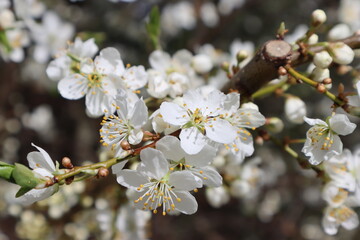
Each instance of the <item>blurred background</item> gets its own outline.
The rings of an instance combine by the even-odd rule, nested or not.
[[[141,215],[131,208],[125,210],[120,207],[125,205],[125,189],[117,184],[114,175],[103,179],[93,179],[64,187],[59,193],[48,199],[28,207],[21,206],[12,200],[18,187],[4,181],[0,181],[0,240],[25,239],[135,239],[137,237],[127,238],[122,227],[144,229],[147,239],[195,239],[218,240],[243,239],[247,240],[268,239],[360,239],[360,230],[347,231],[341,230],[337,236],[326,236],[321,227],[321,219],[325,203],[321,198],[321,182],[311,170],[301,170],[296,161],[283,153],[270,143],[266,143],[262,146],[257,146],[254,157],[262,159],[256,166],[251,168],[252,184],[248,195],[239,198],[229,197],[227,203],[217,208],[206,199],[218,197],[216,192],[207,192],[202,188],[195,196],[199,204],[198,212],[190,216]],[[281,0],[277,1],[263,0],[221,0],[165,1],[157,0],[119,1],[92,0],[76,1],[32,1],[21,0],[10,2],[9,8],[17,11],[17,17],[28,15],[36,22],[45,21],[44,13],[51,11],[58,17],[53,26],[40,33],[59,40],[74,40],[75,35],[86,39],[94,36],[100,49],[111,45],[119,50],[124,62],[149,67],[148,56],[154,50],[147,35],[145,25],[152,7],[158,4],[161,15],[161,47],[171,54],[184,47],[194,53],[202,46],[207,43],[224,52],[231,52],[230,47],[235,39],[255,49],[266,41],[273,39],[280,24],[284,20],[290,34],[303,34],[309,22],[312,11],[319,8],[327,13],[328,20],[326,26],[330,27],[346,19],[345,1],[331,0]],[[39,57],[36,47],[44,43],[35,36],[29,36],[28,42],[23,45],[24,55],[20,62],[4,57],[0,61],[0,161],[27,164],[26,155],[35,149],[30,145],[33,143],[45,149],[53,159],[59,161],[65,156],[70,157],[75,165],[97,162],[102,158],[99,140],[100,119],[89,118],[85,113],[84,99],[73,101],[62,99],[57,90],[57,82],[51,81],[46,74],[46,67],[54,53],[49,46],[49,56]],[[331,103],[305,86],[289,90],[306,101],[309,116],[318,118],[329,115]],[[262,113],[267,117],[275,116],[284,118],[284,99],[272,95],[256,101]],[[308,126],[291,124],[285,120],[286,130],[279,137],[287,135],[303,139]],[[358,142],[358,131],[351,136],[342,138],[345,146],[353,150]],[[347,86],[351,86],[351,76],[338,76],[334,74],[334,87],[341,81]],[[144,220],[131,220],[120,217],[129,215]],[[61,31],[63,24],[67,24],[68,31]],[[325,33],[319,37],[325,39]],[[354,123],[360,122],[353,118]]]

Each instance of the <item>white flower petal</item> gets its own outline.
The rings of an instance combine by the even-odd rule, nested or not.
[[[113,174],[117,174],[115,175],[119,174],[119,172],[123,169],[125,165],[128,161],[129,160],[124,160],[126,161],[122,161],[112,166],[112,170]]]
[[[196,154],[201,151],[204,146],[206,145],[205,136],[195,127],[189,127],[191,128],[182,129],[181,133],[180,133],[179,137],[181,141],[181,146],[187,154]]]
[[[211,123],[205,125],[205,133],[208,138],[216,142],[228,144],[234,141],[237,135],[236,130],[228,121],[222,119],[218,119],[215,121],[211,121]]]
[[[136,102],[131,114],[130,121],[133,127],[137,129],[138,128],[140,128],[145,125],[148,119],[148,109],[143,100],[144,99],[140,99]]]
[[[116,174],[117,176],[117,181],[119,184],[128,188],[136,189],[141,185],[148,182],[148,178],[141,173],[134,170],[130,170],[127,169],[120,171]]]
[[[107,47],[109,48],[106,48],[101,51],[100,52],[99,56],[96,57],[94,61],[96,68],[97,71],[102,74],[106,74],[113,73],[116,69],[116,65],[117,65],[120,60],[121,62],[120,54],[117,50],[117,49],[111,47]]]
[[[323,125],[327,126],[326,122],[323,121],[319,119],[313,119],[305,117],[304,116],[304,121],[310,125]]]
[[[86,93],[88,88],[87,83],[88,85],[88,80],[79,74],[74,74],[69,76],[62,79],[58,84],[58,89],[62,97],[63,97],[67,99],[74,100],[82,98]]]
[[[196,189],[194,188],[198,188],[202,187],[202,181],[197,177],[193,175],[190,171],[186,170],[182,171],[177,171],[170,174],[169,179],[168,181],[170,185],[174,186],[176,189],[181,190],[190,191]]]
[[[44,199],[49,198],[52,194],[56,192],[57,186],[52,186],[47,188],[41,189],[35,189],[31,190],[20,197],[16,199],[16,203],[17,202],[24,205],[30,205],[38,201],[40,201]]]
[[[180,211],[181,213],[188,214],[192,214],[196,212],[198,208],[198,205],[194,196],[192,196],[189,192],[185,191],[178,191],[174,190],[174,192],[177,196],[177,197],[181,199],[181,201],[180,202],[176,202],[175,205],[176,210]]]
[[[171,60],[171,58],[169,54],[165,52],[159,50],[155,50],[157,51],[152,52],[149,57],[149,62],[152,68],[162,71],[166,71],[167,68],[169,68]]]
[[[139,166],[139,168],[142,164],[141,170],[145,172],[143,173],[145,174],[152,178],[159,180],[166,175],[169,170],[169,165],[168,161],[164,157],[163,153],[158,150],[150,148],[146,148],[140,152],[140,157],[142,162]]]
[[[33,169],[39,168],[43,168],[47,170],[51,173],[55,171],[55,166],[51,158],[47,152],[34,144],[31,145],[37,148],[39,152],[30,152],[27,157],[28,163],[29,161],[29,166]]]
[[[185,124],[189,121],[189,117],[187,112],[185,109],[174,103],[168,102],[163,102],[160,107],[160,113],[163,117],[164,121],[170,124],[174,125],[181,126]]]
[[[199,153],[191,155],[185,153],[186,164],[188,164],[192,166],[201,167],[203,167],[209,165],[214,159],[216,155],[216,150],[215,148],[208,145],[205,145],[201,151]]]
[[[173,136],[165,136],[156,143],[156,148],[161,151],[164,155],[166,159],[178,162],[179,161],[184,157],[185,153],[183,149],[181,148],[179,139]]]
[[[329,119],[329,123],[331,130],[333,130],[335,132],[340,135],[346,135],[350,134],[355,130],[356,126],[356,124],[350,122],[347,116],[343,114],[337,114],[335,115]]]
[[[128,139],[129,143],[133,145],[139,144],[142,140],[143,136],[144,135],[142,130],[140,129],[135,129],[131,130],[131,131],[128,137]]]
[[[222,177],[214,168],[210,167],[204,167],[199,169],[203,171],[202,175],[201,173],[200,175],[202,176],[201,180],[203,181],[203,184],[209,187],[220,187],[222,184]],[[197,176],[201,177],[199,175]]]
[[[100,89],[96,87],[89,89],[89,91],[86,95],[86,101],[85,101],[88,112],[89,110],[90,115],[94,117],[98,117],[104,115],[105,110],[111,109],[110,105],[111,106],[110,102],[111,102],[112,98],[111,96],[106,94]]]

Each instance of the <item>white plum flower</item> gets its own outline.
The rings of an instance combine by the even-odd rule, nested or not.
[[[161,151],[164,155],[166,159],[170,160],[170,170],[187,170],[191,172],[194,176],[198,177],[202,181],[204,185],[211,187],[217,187],[221,186],[222,182],[222,178],[220,174],[213,168],[209,166],[212,161],[216,155],[216,149],[208,145],[205,146],[199,153],[191,155],[186,153],[181,147],[179,139],[173,136],[166,136],[159,140],[156,144],[156,148]]]
[[[137,193],[132,196],[136,207],[143,210],[150,210],[157,214],[157,208],[162,206],[162,214],[181,212],[185,214],[192,214],[196,212],[198,207],[196,199],[188,192],[202,186],[202,182],[188,171],[169,171],[170,166],[164,155],[161,151],[152,148],[148,148],[141,151],[140,155],[141,161],[136,170],[123,170],[116,173],[118,183],[130,189],[137,191]]]
[[[191,67],[192,55],[189,51],[185,50],[180,50],[175,53],[172,57],[167,53],[160,50],[156,50],[150,54],[149,58],[149,62],[152,68],[148,70],[149,79],[148,80],[148,93],[152,96],[156,98],[163,98],[169,94],[173,99],[177,96],[182,95],[186,90],[190,88],[190,77],[194,74],[194,70]]]
[[[45,181],[49,179],[54,177],[53,172],[57,171],[56,170],[55,166],[52,160],[47,152],[41,148],[33,144],[32,144],[38,151],[31,152],[27,155],[27,159],[29,163],[30,168],[32,168],[37,177]],[[54,194],[58,189],[58,184],[52,186],[44,188],[44,186],[39,186],[39,189],[35,188],[26,193],[17,199],[18,202],[25,205],[29,205],[33,203],[47,198]]]
[[[304,119],[308,124],[313,126],[308,130],[307,134],[307,138],[302,151],[309,158],[309,162],[314,165],[320,164],[323,160],[327,160],[333,156],[341,154],[343,147],[340,137],[337,135],[347,135],[353,132],[356,127],[356,124],[350,122],[346,115],[342,114],[337,114],[333,116],[328,118],[326,122],[319,119],[312,119],[305,117]]]
[[[326,172],[332,180],[338,187],[343,188],[352,193],[354,193],[353,198],[357,205],[360,205],[360,149],[358,148],[352,153],[349,149],[344,149],[341,155],[335,156],[326,161],[325,165],[325,170]]]
[[[74,43],[69,43],[68,49],[59,52],[54,60],[50,62],[46,70],[47,75],[51,80],[58,81],[74,72],[75,69],[79,72],[80,62],[84,61],[88,58],[92,58],[96,54],[98,50],[98,46],[95,44],[95,40],[93,38],[83,41],[77,36]],[[77,59],[75,62],[73,58]]]
[[[344,204],[348,196],[348,191],[342,188],[338,187],[336,183],[334,181],[330,181],[325,185],[323,190],[322,193],[322,198],[330,205],[328,206],[335,207],[333,208],[339,207]]]
[[[117,115],[110,114],[112,115],[105,116],[101,124],[103,125],[100,130],[100,134],[102,139],[103,145],[107,146],[111,146],[111,148],[115,153],[115,157],[120,157],[124,150],[121,145],[124,140],[133,145],[139,144],[142,140],[143,136],[143,132],[141,128],[145,125],[148,119],[148,110],[143,100],[139,99],[133,106],[129,104],[127,100],[126,96],[123,91],[117,95],[116,100],[116,111]]]
[[[254,151],[253,140],[251,133],[246,129],[254,129],[265,124],[265,118],[256,108],[247,106],[239,108],[240,102],[240,95],[236,93],[232,93],[227,95],[225,100],[224,109],[220,115],[220,117],[226,119],[237,131],[237,135],[233,142],[229,144],[225,144],[226,149],[230,149],[233,154],[237,156],[238,163],[242,162],[245,157],[252,155]]]
[[[195,154],[201,151],[201,150],[207,143],[209,139],[215,142],[220,143],[228,144],[235,140],[236,136],[236,130],[228,121],[221,118],[220,116],[222,107],[224,106],[225,95],[217,90],[212,91],[206,98],[201,93],[199,89],[195,90],[190,90],[184,94],[183,99],[184,104],[181,106],[175,103],[169,102],[163,102],[160,107],[160,112],[163,117],[164,121],[170,124],[181,127],[180,139],[181,141],[181,147],[189,154]]]
[[[80,73],[71,74],[59,81],[58,88],[59,92],[64,98],[72,100],[79,99],[86,95],[86,106],[88,111],[91,115],[96,117],[104,114],[104,111],[112,112],[113,108],[111,104],[116,94],[115,86],[113,81],[119,78],[114,74],[118,65],[121,60],[120,55],[116,49],[112,48],[104,48],[93,62],[90,58],[80,64]]]
[[[36,43],[34,51],[34,59],[40,63],[44,63],[48,61],[51,56],[56,54],[60,50],[66,47],[66,42],[73,37],[74,31],[74,26],[69,23],[63,22],[58,15],[54,12],[49,11],[44,14],[42,19],[42,23],[40,24],[28,18],[26,22],[30,30],[32,37]]]
[[[348,230],[351,230],[356,228],[359,224],[359,220],[357,214],[350,208],[344,205],[337,207],[326,207],[325,212],[322,220],[322,224],[325,232],[330,235],[334,235],[338,232],[338,228],[341,226]]]

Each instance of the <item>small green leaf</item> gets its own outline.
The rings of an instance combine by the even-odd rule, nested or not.
[[[23,195],[33,189],[31,188],[21,187],[17,193],[16,193],[15,197],[17,198],[23,196]]]
[[[159,39],[160,35],[160,15],[159,8],[156,6],[154,6],[151,11],[149,17],[149,21],[146,26],[146,29],[150,39],[153,45],[156,49],[160,49],[160,43]]]
[[[37,178],[31,170],[25,166],[21,164],[15,163],[15,167],[12,173],[12,176],[16,184],[24,188],[31,188],[29,189],[35,188],[38,184],[42,182],[39,178]]]
[[[12,48],[7,38],[5,30],[0,30],[0,44],[2,44],[5,48],[6,51],[9,52],[13,49]]]

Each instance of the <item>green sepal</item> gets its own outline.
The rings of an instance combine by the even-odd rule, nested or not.
[[[12,177],[12,173],[15,167],[15,166],[8,164],[4,162],[0,161],[0,178],[4,179],[10,182],[14,183],[14,181]]]
[[[42,180],[35,176],[34,172],[25,166],[21,164],[15,163],[15,167],[12,173],[12,176],[16,184],[23,188],[33,189],[34,188],[38,185],[43,182]]]
[[[22,196],[31,190],[33,189],[31,188],[21,187],[17,193],[16,193],[15,197],[17,198]]]
[[[150,14],[149,15],[149,21],[146,25],[146,29],[150,39],[154,47],[154,48],[158,49],[162,48],[160,46],[159,35],[160,37],[160,15],[159,8],[156,6],[154,6],[151,10]]]

